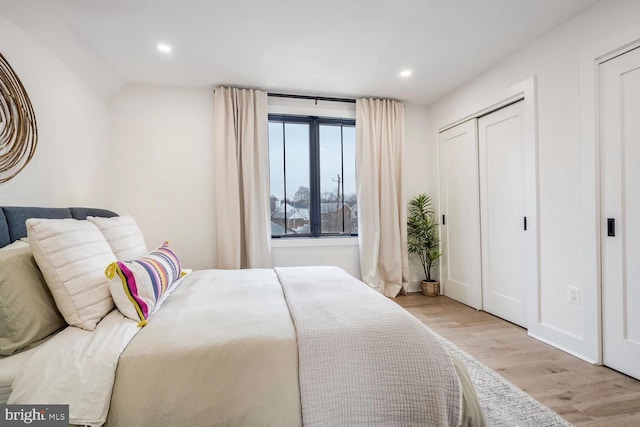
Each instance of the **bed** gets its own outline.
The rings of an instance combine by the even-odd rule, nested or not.
[[[11,383],[10,404],[70,404],[70,421],[82,425],[135,426],[216,425],[242,426],[429,425],[482,425],[486,424],[463,363],[447,353],[437,337],[405,310],[336,267],[299,267],[267,269],[195,271],[174,281],[151,314],[138,323],[125,316],[119,305],[99,319],[92,329],[65,325],[25,350],[0,358],[0,382]],[[0,209],[0,249],[27,236],[27,218],[50,218],[80,221],[90,217],[118,219],[114,212],[100,209],[4,207]]]

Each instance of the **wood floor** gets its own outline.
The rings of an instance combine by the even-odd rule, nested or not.
[[[411,294],[407,296],[399,296],[395,300],[430,328],[482,362],[545,405],[555,411],[571,423],[580,426],[640,426],[640,382],[606,367],[592,365],[544,343],[529,337],[524,329],[484,312],[478,311],[446,297],[426,297],[420,294]]]

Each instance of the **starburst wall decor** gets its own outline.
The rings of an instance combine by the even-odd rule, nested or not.
[[[29,98],[24,87],[16,74],[2,54],[0,54],[0,183],[4,183],[17,175],[29,162],[33,156],[37,143],[37,130],[35,114]]]

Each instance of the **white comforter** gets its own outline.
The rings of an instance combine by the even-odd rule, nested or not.
[[[127,427],[136,426],[299,426],[301,418],[297,369],[297,352],[295,332],[279,282],[273,270],[209,270],[195,272],[188,276],[130,344],[120,358],[107,425]]]

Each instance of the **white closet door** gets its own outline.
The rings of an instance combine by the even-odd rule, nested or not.
[[[535,245],[534,233],[531,228],[534,217],[528,213],[527,197],[529,197],[527,174],[531,172],[530,162],[524,139],[523,100],[484,116],[478,119],[480,207],[482,246],[482,304],[484,310],[526,328],[525,294],[527,279],[533,272],[535,258],[530,256],[531,245]],[[528,227],[525,231],[525,216]]]
[[[604,364],[634,377],[640,379],[640,165],[640,49],[636,49],[600,65],[600,115],[601,170],[602,264],[602,298],[603,354]]]
[[[440,196],[440,212],[446,221],[441,225],[442,247],[444,255],[441,259],[441,280],[445,295],[478,309],[482,308],[481,293],[480,231],[479,214],[478,160],[476,118],[439,133],[441,191]]]

